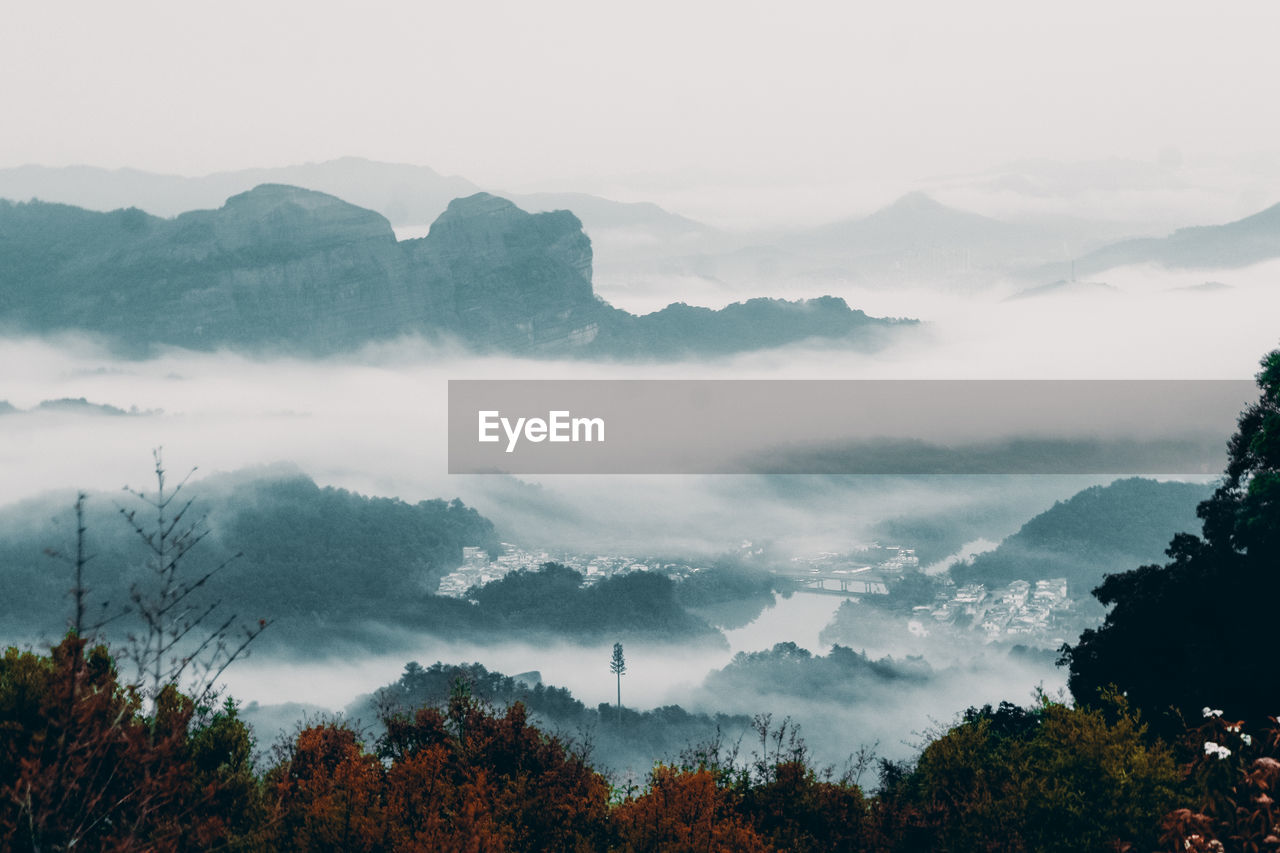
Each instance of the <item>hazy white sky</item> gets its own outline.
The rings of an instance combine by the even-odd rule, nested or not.
[[[8,4],[0,37],[0,165],[83,163],[195,174],[235,167],[286,164],[350,154],[427,165],[492,186],[725,185],[907,179],[1027,157],[1081,159],[1114,155],[1153,160],[1167,147],[1195,154],[1234,154],[1272,147],[1277,134],[1280,4],[1163,2],[1038,4],[999,1],[881,3],[651,0],[633,5],[581,0],[528,2],[122,2]]]

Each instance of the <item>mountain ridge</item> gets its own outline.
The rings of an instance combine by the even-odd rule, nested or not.
[[[1164,237],[1145,237],[1111,243],[1085,255],[1075,262],[1076,272],[1083,275],[1092,275],[1120,266],[1149,263],[1172,269],[1226,269],[1239,268],[1280,257],[1280,202],[1248,216],[1222,224],[1191,226],[1177,229]],[[1065,265],[1055,265],[1048,270],[1060,274],[1065,272]]]
[[[487,188],[458,175],[443,174],[427,166],[385,162],[345,155],[331,160],[275,167],[260,167],[215,172],[197,176],[174,175],[130,168],[112,169],[84,165],[56,167],[30,164],[0,170],[0,197],[19,202],[34,199],[58,202],[105,212],[134,206],[160,217],[172,217],[188,211],[219,206],[226,198],[264,184],[285,184],[331,194],[362,207],[379,212],[395,226],[421,226],[433,222],[452,200],[486,190],[509,198],[531,212],[567,208],[576,210],[588,231],[643,226],[664,234],[709,231],[706,225],[647,202],[621,202],[591,194],[550,192],[509,193]]]
[[[672,324],[669,313],[637,317],[609,306],[595,295],[592,284],[593,247],[579,220],[570,210],[530,214],[508,200],[483,192],[451,201],[424,238],[399,241],[385,216],[325,193],[279,184],[266,184],[228,198],[221,207],[161,219],[134,208],[101,213],[55,203],[0,201],[0,323],[19,331],[42,333],[71,329],[97,333],[142,353],[159,344],[198,349],[263,348],[317,355],[350,350],[369,342],[410,335],[459,340],[469,348],[520,353],[665,358],[677,353],[746,351],[817,337],[873,344],[871,332],[899,324],[870,318],[837,299],[796,303],[757,299],[720,312],[695,311],[696,323]]]

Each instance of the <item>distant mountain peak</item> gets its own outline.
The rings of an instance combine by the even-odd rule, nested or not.
[[[318,209],[328,207],[356,207],[332,195],[287,184],[273,183],[266,183],[258,185],[247,191],[236,194],[228,198],[222,207],[227,208],[251,209],[257,207],[270,207],[282,204],[293,204],[309,209]]]
[[[923,191],[912,191],[902,196],[887,206],[880,211],[903,211],[910,212],[948,210],[950,209]]]
[[[1241,230],[1275,231],[1280,229],[1280,202],[1258,212],[1218,227],[1234,227]],[[1178,229],[1185,231],[1190,229]]]
[[[1168,268],[1195,269],[1235,269],[1280,257],[1280,204],[1276,204],[1251,215],[1223,224],[1180,228],[1165,238],[1141,238],[1122,241],[1101,247],[1078,260],[1075,267],[1083,274],[1093,274],[1116,267],[1144,263],[1155,263]]]
[[[509,215],[513,213],[526,213],[509,200],[486,192],[477,192],[472,195],[452,200],[440,218],[467,218],[480,216]]]
[[[394,242],[394,232],[388,220],[377,212],[354,205],[327,193],[284,184],[266,183],[228,198],[222,207],[213,211],[195,211],[182,214],[176,220],[188,223],[202,221],[209,217],[218,224],[221,238],[227,246],[243,246],[257,241],[311,243],[360,241],[369,239]]]
[[[914,191],[902,196],[890,204],[867,216],[865,221],[872,222],[953,220],[976,224],[986,223],[996,227],[1005,224],[980,214],[946,205],[922,191]]]

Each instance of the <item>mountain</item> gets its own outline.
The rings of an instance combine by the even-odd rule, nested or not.
[[[1087,229],[1082,223],[1063,219],[1021,219],[1016,222],[1007,222],[945,205],[923,192],[912,192],[865,217],[843,220],[792,234],[781,243],[791,251],[825,254],[864,268],[903,270],[907,272],[955,274],[996,267],[1002,269],[1061,256],[1065,239],[1076,242]]]
[[[89,402],[84,397],[78,398],[64,398],[42,401],[34,407],[33,411],[70,413],[77,414],[121,416],[128,415],[129,412],[114,406]]]
[[[375,642],[379,631],[393,625],[421,625],[421,610],[440,578],[462,563],[463,547],[497,547],[493,524],[459,501],[428,500],[410,504],[397,499],[370,497],[319,485],[297,472],[276,469],[222,475],[191,482],[183,494],[194,499],[193,517],[206,518],[209,535],[183,560],[182,575],[188,582],[226,562],[206,592],[192,593],[194,602],[207,604],[213,595],[248,622],[267,617],[281,624],[263,637],[266,644],[296,643],[301,636],[314,643]],[[46,549],[74,549],[67,526],[72,495],[38,497],[0,510],[0,585],[6,589],[6,606],[0,609],[0,634],[10,639],[60,632],[67,615],[70,568],[46,556]],[[87,539],[94,558],[86,572],[94,603],[111,602],[104,611],[112,614],[129,602],[131,584],[149,589],[154,580],[145,547],[116,506],[134,509],[129,500],[92,493],[86,502]]]
[[[663,357],[706,349],[714,353],[752,349],[818,336],[872,340],[864,331],[893,324],[874,320],[834,299],[819,305],[774,302],[696,314],[695,322],[684,322],[686,311],[637,318],[600,302],[592,290],[592,245],[576,216],[568,211],[529,214],[505,199],[480,192],[451,202],[423,238],[397,242],[387,218],[327,194],[271,183],[229,198],[222,207],[161,219],[134,208],[101,213],[47,202],[0,202],[0,325],[23,331],[85,330],[145,353],[151,346],[269,348],[315,354],[349,350],[365,343],[408,334],[455,338],[478,350]],[[743,327],[743,318],[769,325]]]
[[[705,224],[669,211],[651,202],[620,202],[584,193],[544,193],[504,194],[509,199],[532,212],[568,209],[581,219],[587,231],[595,238],[597,231],[602,232],[613,230],[644,231],[652,237],[665,237],[669,238],[710,233],[711,229]]]
[[[435,221],[453,199],[473,195],[483,188],[462,177],[442,175],[429,167],[381,162],[355,157],[345,157],[325,162],[221,172],[195,177],[161,174],[131,169],[112,170],[86,166],[61,167],[25,166],[0,170],[0,197],[20,202],[35,199],[103,211],[136,207],[158,216],[172,217],[188,211],[219,206],[226,199],[264,184],[282,184],[323,192],[380,214],[395,226],[421,226]],[[535,193],[518,195],[502,194],[530,212],[572,209],[591,233],[613,229],[641,229],[655,237],[705,231],[706,226],[648,203],[623,203],[584,193]]]
[[[458,499],[409,502],[319,486],[303,474],[280,467],[219,475],[191,482],[183,491],[208,534],[181,562],[181,580],[194,583],[204,572],[217,571],[216,579],[192,591],[192,606],[207,606],[216,599],[250,623],[262,617],[280,623],[258,645],[297,654],[321,654],[349,645],[375,651],[393,646],[409,632],[487,644],[544,637],[578,644],[636,640],[724,645],[723,636],[681,600],[679,586],[665,575],[641,570],[587,584],[583,574],[550,562],[535,570],[519,570],[470,591],[467,599],[436,595],[440,579],[462,564],[464,547],[499,550],[494,524]],[[74,553],[74,528],[67,530],[73,496],[47,495],[0,509],[0,587],[7,589],[6,607],[0,609],[0,639],[33,638],[58,632],[67,619],[70,567],[49,558],[48,548]],[[152,589],[155,581],[146,546],[121,512],[143,507],[142,502],[91,493],[86,502],[85,524],[92,563],[87,575],[94,612],[113,614],[129,601],[132,588]]]
[[[865,217],[845,220],[810,229],[797,234],[789,241],[794,245],[821,248],[839,248],[846,252],[871,255],[892,254],[921,249],[976,249],[1004,244],[1020,238],[1020,230],[1015,226],[977,214],[946,206],[922,192],[912,192]]]
[[[647,315],[635,316],[618,311],[609,316],[603,327],[607,334],[589,350],[626,358],[668,358],[729,355],[747,350],[778,347],[808,339],[841,340],[853,346],[872,348],[886,341],[888,335],[898,322],[910,324],[915,321],[891,321],[870,317],[860,310],[850,308],[842,298],[826,296],[817,298],[793,301],[765,298],[755,298],[717,310],[677,303]]]
[[[423,224],[433,221],[454,198],[475,194],[481,188],[460,177],[444,176],[427,167],[381,163],[351,156],[331,161],[275,168],[259,168],[215,173],[197,178],[127,169],[112,170],[86,166],[50,167],[31,165],[0,170],[0,197],[18,201],[36,199],[73,205],[99,211],[136,207],[158,216],[171,217],[187,211],[218,206],[229,196],[240,194],[262,184],[287,184],[334,195],[356,205],[377,211],[396,224]]]
[[[1237,268],[1280,257],[1280,203],[1258,213],[1227,224],[1182,228],[1163,238],[1146,238],[1123,241],[1105,246],[1080,258],[1076,263],[1077,273],[1092,274],[1123,265],[1151,263],[1170,268],[1191,269],[1222,269]],[[1052,272],[1060,274],[1065,270],[1056,268]]]
[[[701,744],[749,730],[751,716],[687,711],[676,704],[648,710],[617,707],[606,702],[589,708],[566,688],[527,682],[523,675],[508,676],[478,664],[447,664],[438,662],[426,667],[410,661],[397,681],[357,699],[345,710],[350,719],[377,720],[386,709],[403,712],[425,707],[446,707],[459,679],[465,682],[473,697],[498,709],[521,702],[531,723],[574,737],[589,738],[592,761],[615,771],[646,772],[658,761],[669,761],[693,744]]]
[[[1073,597],[1083,596],[1100,583],[1105,575],[1163,561],[1165,549],[1175,533],[1197,531],[1201,527],[1195,512],[1197,505],[1212,493],[1212,486],[1180,482],[1162,482],[1141,478],[1130,478],[1088,488],[1027,521],[1018,532],[1004,539],[997,548],[951,567],[952,578],[959,584],[977,582],[999,587],[1019,579],[1029,581],[1065,577]]]
[[[857,281],[874,285],[920,280],[987,281],[989,271],[1041,264],[1062,257],[1064,240],[1080,236],[1082,225],[1064,220],[1006,222],[942,204],[923,192],[913,192],[870,214],[802,229],[741,236],[739,246],[717,251],[693,252],[661,259],[656,271],[671,275],[694,277],[710,282],[760,283],[775,281]]]

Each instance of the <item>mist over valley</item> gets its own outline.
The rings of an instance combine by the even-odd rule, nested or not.
[[[452,378],[1223,378],[1244,376],[1275,333],[1259,305],[1275,303],[1276,258],[1269,248],[1241,267],[1211,268],[1214,252],[1163,264],[1130,253],[1106,271],[1079,265],[1107,287],[1060,286],[1035,293],[1030,264],[1052,256],[1054,239],[912,196],[869,218],[790,236],[786,256],[814,260],[831,251],[855,265],[811,272],[758,255],[751,263],[660,260],[651,241],[611,255],[621,273],[593,277],[599,294],[636,315],[593,304],[592,243],[569,214],[531,216],[490,195],[450,205],[428,240],[397,238],[380,216],[317,193],[269,186],[236,198],[219,211],[158,220],[136,210],[97,215],[54,206],[7,206],[8,234],[33,215],[87,229],[78,260],[52,266],[11,238],[4,251],[67,282],[122,288],[116,320],[84,301],[83,314],[45,311],[30,277],[10,281],[7,319],[29,329],[1,340],[4,398],[0,529],[10,604],[0,619],[14,641],[49,643],[63,620],[65,582],[43,550],[66,545],[74,489],[89,491],[89,543],[96,556],[95,597],[120,603],[143,577],[131,532],[119,524],[120,486],[142,484],[149,451],[162,445],[171,466],[199,466],[189,487],[211,532],[192,570],[243,554],[220,573],[216,599],[245,618],[272,620],[252,656],[227,673],[227,686],[268,740],[304,711],[376,716],[365,698],[399,680],[407,663],[478,666],[573,693],[541,708],[512,684],[492,688],[492,702],[522,700],[550,727],[597,742],[602,762],[640,778],[648,764],[716,734],[742,737],[755,713],[792,718],[824,762],[838,764],[871,743],[893,760],[910,758],[921,733],[968,707],[1065,687],[1054,652],[1103,617],[1089,591],[1106,575],[1159,559],[1171,535],[1192,527],[1208,486],[1086,475],[447,476],[443,387]],[[557,316],[583,310],[611,349],[562,342],[512,354],[499,328],[532,311],[505,300],[513,287]],[[259,295],[318,311],[279,352],[276,321],[247,338],[244,323],[191,295],[242,286],[251,268]],[[141,259],[170,243],[204,247],[152,280],[209,283],[143,318],[132,299]],[[361,269],[353,283],[401,269],[403,292],[327,308],[287,281]],[[618,640],[628,649],[624,702],[644,745],[628,739],[601,706],[614,698],[604,659]],[[591,205],[588,230],[675,227],[659,211]],[[415,320],[394,304],[421,288],[456,293]],[[1218,317],[1235,331],[1209,351],[1193,346]],[[582,291],[555,298],[533,268]],[[476,239],[509,255],[449,254]],[[921,318],[892,333],[870,316]],[[726,239],[679,220],[688,241]],[[324,244],[352,222],[370,233]],[[553,341],[557,320],[524,340]],[[441,702],[441,675],[420,697]],[[749,302],[782,294],[814,303]],[[406,273],[424,251],[425,263],[438,272]]]

